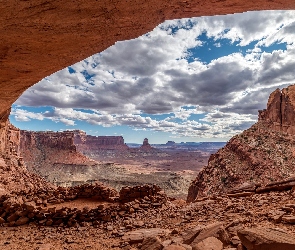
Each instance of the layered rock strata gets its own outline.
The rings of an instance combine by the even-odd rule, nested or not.
[[[266,185],[271,182],[283,180],[291,176],[295,173],[295,118],[295,101],[294,103],[295,84],[281,91],[276,89],[270,96],[267,105],[267,109],[259,112],[259,121],[250,128],[246,130],[242,133],[231,138],[227,144],[215,154],[211,155],[208,162],[208,165],[203,168],[190,186],[187,199],[190,203],[198,197],[228,192],[232,189],[244,184],[255,185],[253,186]]]
[[[124,138],[121,136],[96,136],[86,135],[86,133],[82,131],[78,130],[74,130],[73,133],[74,137],[74,141],[73,142],[75,145],[78,151],[85,153],[85,152],[103,150],[107,149],[108,150],[124,150],[128,149],[128,147],[124,142]]]
[[[20,130],[11,125],[8,120],[5,122],[1,122],[0,125],[3,129],[0,135],[1,139],[0,145],[2,150],[2,154],[0,154],[0,195],[14,193],[16,194],[22,192],[30,192],[34,193],[41,187],[46,190],[51,190],[55,187],[44,180],[44,179],[36,175],[29,172],[25,166],[23,159],[20,155]]]
[[[127,150],[129,146],[125,145],[123,136],[88,136],[85,132],[78,130],[73,131],[55,132],[43,132],[21,131],[20,138],[20,143],[19,147],[20,151],[23,156],[23,160],[28,170],[39,175],[44,177],[46,180],[59,186],[73,186],[80,185],[84,183],[92,183],[99,180],[103,182],[103,177],[99,175],[102,171],[104,173],[103,169],[108,167],[107,164],[103,164],[98,161],[91,158],[102,152],[107,152],[117,150]]]
[[[20,149],[21,155],[23,155],[23,159],[28,169],[29,170],[42,176],[46,176],[46,172],[50,172],[55,167],[59,168],[64,165],[89,166],[95,165],[96,163],[81,153],[77,151],[76,145],[74,143],[74,132],[67,131],[63,132],[43,132],[21,131],[20,138],[21,138]]]
[[[276,1],[266,2],[261,0],[245,1],[205,1],[200,5],[199,1],[188,2],[170,1],[137,1],[134,5],[124,1],[118,1],[114,2],[89,0],[85,1],[79,1],[74,4],[61,1],[34,0],[17,2],[7,0],[0,5],[0,31],[1,35],[0,50],[0,86],[1,90],[0,103],[0,154],[5,154],[5,150],[11,146],[6,139],[8,129],[8,118],[11,106],[26,89],[47,76],[65,67],[103,50],[118,41],[137,37],[151,30],[161,22],[168,19],[206,15],[224,14],[254,10],[279,9],[295,9],[294,1],[274,2]],[[10,164],[14,163],[6,161]]]
[[[273,130],[278,131],[286,132],[286,133],[295,135],[295,89],[294,84],[288,87],[281,90],[277,88],[270,96],[267,105],[267,109],[259,110],[259,121],[263,122],[267,122],[269,127]]]

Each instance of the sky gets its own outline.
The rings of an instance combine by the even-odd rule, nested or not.
[[[59,71],[43,79],[30,88],[13,104],[10,119],[13,124],[21,129],[40,131],[52,130],[57,131],[80,129],[91,135],[122,135],[127,143],[141,143],[146,136],[150,143],[166,143],[169,139],[176,142],[227,141],[234,135],[248,128],[257,121],[258,110],[265,108],[269,94],[277,88],[283,88],[295,82],[295,11],[261,11],[219,16],[203,17],[165,21],[143,36],[127,41],[119,41],[104,51]]]

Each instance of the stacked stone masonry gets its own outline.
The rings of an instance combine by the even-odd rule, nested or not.
[[[153,208],[157,209],[167,202],[167,197],[158,186],[151,186],[125,187],[119,194],[113,189],[100,184],[85,185],[68,188],[64,188],[60,187],[55,190],[39,191],[33,194],[31,192],[25,193],[25,192],[14,195],[4,195],[0,197],[0,224],[7,226],[20,226],[34,221],[40,225],[53,226],[75,226],[80,223],[85,222],[90,222],[94,225],[100,221],[110,221],[115,220],[117,216],[123,216],[123,214],[138,210]],[[90,198],[99,201],[107,202],[107,206],[101,203],[94,209],[85,208],[81,210],[76,208],[69,208],[65,206],[57,210],[54,205],[79,199],[80,198]]]

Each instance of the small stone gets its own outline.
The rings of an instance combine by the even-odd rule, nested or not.
[[[16,221],[19,217],[19,214],[18,216],[15,212],[14,214],[10,215],[7,219],[8,222],[12,222]]]
[[[5,222],[5,221],[1,216],[0,218],[0,224],[6,223]]]
[[[290,216],[292,215],[288,216],[290,215],[284,215],[286,216],[282,216],[282,221],[283,221],[290,224],[295,224],[295,216]]]
[[[172,240],[166,240],[162,242],[162,244],[164,247],[169,246],[172,242]]]
[[[20,217],[16,222],[15,224],[18,226],[26,224],[29,222],[29,218],[25,217]]]
[[[162,246],[161,242],[158,237],[148,237],[143,240],[142,245],[140,249],[143,250],[162,250],[163,248],[163,244]]]
[[[140,229],[126,233],[124,235],[122,238],[122,240],[130,243],[138,243],[142,242],[144,238],[157,236],[160,235],[167,235],[171,232],[170,231],[166,229],[156,228],[150,228],[148,229]],[[126,227],[127,229],[127,226]]]

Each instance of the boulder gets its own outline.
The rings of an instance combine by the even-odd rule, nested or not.
[[[294,235],[290,234],[279,229],[269,228],[245,228],[247,229],[238,230],[237,234],[241,241],[244,246],[249,250],[279,250],[277,249],[286,250],[295,250],[295,239]]]
[[[226,246],[230,244],[230,239],[227,233],[224,228],[222,223],[213,223],[203,228],[195,238],[191,244],[192,246],[196,245],[200,242],[209,237],[214,237],[221,241],[222,242],[224,246]]]
[[[19,226],[22,225],[27,224],[29,222],[29,218],[27,217],[21,217],[16,221],[15,225]]]
[[[192,229],[190,229],[184,232],[183,239],[183,243],[186,244],[191,244],[194,240],[204,227],[198,226]]]
[[[162,246],[161,242],[158,237],[148,237],[143,240],[141,250],[159,250],[163,249],[163,244]]]
[[[223,248],[223,243],[221,241],[214,237],[209,237],[199,242],[198,244],[194,245],[193,246],[193,250],[222,250]]]

